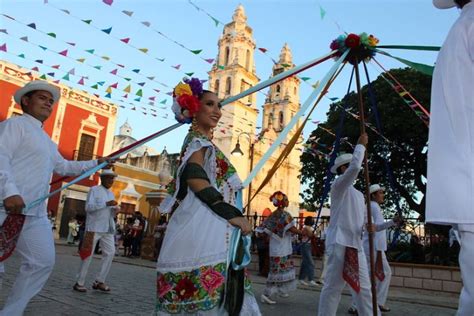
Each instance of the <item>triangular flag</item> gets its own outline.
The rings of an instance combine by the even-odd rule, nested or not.
[[[25,58],[25,54],[22,53],[18,55],[18,57],[23,58]]]
[[[135,98],[134,101],[140,102],[141,98],[139,97],[137,98]]]
[[[301,77],[300,79],[306,82],[307,81],[311,79],[310,77]]]
[[[173,96],[173,92],[167,92],[166,94],[170,96]]]
[[[42,45],[38,45],[39,47],[45,51],[47,50],[47,47],[41,46]]]
[[[116,89],[118,88],[118,82],[115,83],[109,86]]]
[[[140,22],[142,23],[142,24],[148,27],[152,26],[151,25],[151,23],[147,21]]]
[[[126,67],[125,66],[121,64],[115,64],[118,66],[122,68]]]
[[[257,49],[264,53],[268,52],[267,51],[267,49],[262,47]]]
[[[214,61],[214,59],[206,59],[204,60],[210,64],[212,64]]]
[[[111,6],[113,2],[113,0],[103,0],[103,4],[104,3],[108,5]]]
[[[97,70],[101,70],[102,66],[98,65],[94,66],[94,68],[99,69]]]
[[[284,67],[291,67],[291,65],[284,63],[280,64]]]
[[[155,77],[154,76],[153,76],[146,77],[150,80],[154,80]]]
[[[142,97],[143,96],[142,89],[139,89],[136,93],[136,95]]]
[[[70,80],[69,75],[69,73],[65,73],[67,74],[61,78],[64,80],[68,80],[69,81]]]
[[[20,37],[20,41],[21,40],[28,42],[28,37],[26,36],[22,37]]]
[[[60,65],[52,65],[54,66],[50,66],[55,69],[59,69],[60,67]]]
[[[128,94],[126,94],[121,97],[123,98],[128,98]]]
[[[324,19],[325,15],[326,15],[326,11],[324,10],[322,6],[320,6],[320,14],[321,20]]]
[[[121,41],[125,43],[129,43],[130,38],[124,38],[119,40],[121,40]]]
[[[69,11],[65,9],[62,9],[60,10],[67,14],[71,14],[70,13]]]
[[[131,81],[131,78],[122,78],[125,79],[127,81]]]
[[[5,42],[4,44],[0,45],[0,51],[8,52],[7,51],[7,46]]]
[[[144,53],[147,53],[148,51],[148,49],[146,48],[140,48],[138,49]]]
[[[8,34],[7,29],[0,29],[0,32],[6,34]]]
[[[44,74],[42,75],[38,78],[45,80],[47,79],[46,75]]]
[[[133,12],[131,11],[124,10],[121,12],[129,16],[130,18],[133,14]]]
[[[80,77],[82,78],[78,81],[78,84],[83,85],[84,85],[84,77]]]
[[[154,101],[156,97],[154,95],[153,97],[149,97],[149,101],[150,100]]]
[[[202,51],[202,49],[197,49],[199,50],[191,50],[191,52],[197,55],[201,53]]]
[[[314,84],[311,86],[315,89],[319,86],[320,82],[319,80]]]
[[[146,83],[144,82],[139,83],[137,84],[143,87]]]
[[[36,27],[35,23],[31,23],[26,26],[33,28],[34,29],[36,29]]]
[[[134,107],[132,108],[130,109],[134,111],[136,110],[136,107]]]
[[[58,84],[60,83],[60,80],[54,80],[53,83]]]
[[[340,98],[336,97],[333,97],[328,99],[332,100],[330,101],[334,101]]]
[[[52,77],[54,77],[55,73],[53,72],[51,72],[49,73],[46,74]]]
[[[60,55],[67,56],[68,50],[67,52],[67,48],[66,50],[59,52]]]
[[[156,89],[152,89],[158,93],[162,90]]]
[[[92,20],[88,19],[89,20],[82,20],[83,22],[87,24],[91,24]]]
[[[110,57],[103,55],[105,56],[100,57],[103,59],[108,61],[109,59],[110,61]]]
[[[50,37],[56,38],[56,34],[52,32],[46,34],[50,36],[52,36]]]
[[[102,29],[102,31],[108,34],[110,34],[112,30],[112,27],[110,27],[106,29]]]
[[[70,42],[65,42],[68,44],[72,46],[76,46],[76,43]]]
[[[225,68],[223,65],[219,65],[216,67],[222,70],[226,69]]]
[[[37,63],[43,64],[43,60],[35,60],[36,64]],[[1,51],[1,46],[0,49]]]
[[[218,26],[220,22],[218,22],[220,21],[215,18],[211,16],[211,18],[214,22],[216,27]]]
[[[166,104],[167,103],[167,99],[165,99],[161,101],[160,104]]]
[[[181,65],[182,64],[177,64],[179,65],[171,66],[174,68],[178,70],[180,69]]]
[[[94,54],[95,50],[96,49],[90,49],[88,50],[84,50],[87,52],[91,54]]]
[[[194,73],[195,72],[193,72],[184,73],[188,76],[191,77]]]
[[[74,75],[75,75],[75,69],[73,68],[69,71],[68,72],[69,74]]]
[[[105,90],[107,93],[111,93],[112,92],[112,88],[110,86]]]
[[[93,84],[95,85],[91,86],[91,88],[96,89],[98,89],[98,85],[97,84]]]
[[[87,59],[83,58],[76,59],[78,62],[82,63]]]
[[[165,58],[154,58],[157,60],[161,62],[164,62],[165,60]]]
[[[115,69],[110,72],[110,73],[114,75],[118,75],[117,74],[118,69]]]
[[[100,81],[96,83],[99,84],[101,86],[103,86],[105,83],[105,81]]]
[[[138,74],[140,71],[140,69],[132,69],[132,71]]]
[[[110,98],[111,98],[111,93],[107,93],[105,96],[105,97]]]

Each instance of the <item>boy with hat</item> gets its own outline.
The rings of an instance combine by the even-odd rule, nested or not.
[[[0,209],[0,221],[2,232],[0,245],[1,261],[5,260],[15,248],[22,258],[21,267],[10,294],[0,315],[21,315],[32,297],[40,291],[46,282],[53,268],[55,259],[54,241],[50,223],[48,219],[45,201],[28,208],[24,207],[49,193],[49,182],[53,172],[62,175],[76,175],[96,166],[99,161],[69,161],[64,159],[59,152],[56,145],[42,127],[44,122],[52,113],[53,105],[57,103],[60,97],[60,88],[41,80],[34,80],[15,92],[14,99],[21,107],[23,111],[23,116],[10,118],[0,123],[0,201],[4,202]],[[103,157],[100,162],[105,161]]]
[[[463,284],[459,305],[458,315],[474,315],[474,256],[474,169],[473,158],[474,138],[472,116],[474,109],[474,91],[473,87],[474,77],[474,3],[470,0],[434,0],[433,4],[440,9],[456,7],[462,10],[460,16],[453,25],[439,53],[433,75],[431,98],[431,109],[428,148],[428,162],[426,204],[426,222],[450,225],[454,225],[458,227],[461,249],[459,259]]]
[[[115,199],[114,195],[110,189],[112,186],[117,175],[110,169],[104,169],[100,176],[101,180],[101,184],[91,188],[87,196],[85,209],[87,213],[85,234],[82,246],[80,251],[81,263],[80,268],[75,285],[73,287],[74,290],[80,292],[86,292],[87,290],[84,285],[89,265],[92,259],[92,253],[99,241],[102,252],[102,267],[95,281],[92,286],[94,289],[107,292],[111,289],[105,284],[105,280],[109,272],[115,252],[115,243],[114,239],[115,229],[115,223],[114,219],[116,212],[119,208]]]
[[[359,174],[365,153],[365,147],[368,141],[367,134],[361,134],[353,154],[343,154],[337,157],[334,164],[331,168],[331,172],[339,175],[334,181],[331,187],[331,219],[328,227],[325,245],[328,256],[327,270],[319,302],[318,316],[335,316],[343,288],[348,283],[355,299],[359,315],[365,316],[372,315],[372,297],[368,269],[363,246],[362,239],[364,228],[366,207],[363,194],[354,188],[353,184]]]

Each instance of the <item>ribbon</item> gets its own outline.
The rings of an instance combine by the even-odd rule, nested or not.
[[[342,274],[343,278],[351,287],[356,293],[360,292],[359,266],[358,259],[358,250],[355,248],[345,247],[345,252],[343,269]]]
[[[429,51],[438,51],[442,48],[439,46],[429,46],[409,45],[377,45],[377,48],[394,49],[416,50]]]
[[[387,56],[397,60],[410,67],[421,72],[430,76],[433,76],[434,66],[428,65],[414,62],[398,57],[392,55],[386,52],[379,50],[376,51],[380,53]]]

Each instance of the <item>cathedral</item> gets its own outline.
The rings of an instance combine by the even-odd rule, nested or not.
[[[271,86],[263,104],[262,122],[258,122],[259,111],[255,93],[223,107],[223,113],[220,124],[214,133],[214,142],[230,159],[242,180],[246,179],[252,167],[254,167],[276,139],[280,133],[300,108],[299,91],[301,80],[293,76]],[[247,19],[243,6],[239,5],[233,14],[232,21],[225,25],[223,32],[218,41],[218,54],[214,65],[209,73],[209,90],[217,92],[219,98],[224,99],[237,94],[257,84],[260,80],[257,76],[254,58],[256,43],[253,37],[253,30],[247,23]],[[290,202],[288,210],[292,215],[297,216],[299,212],[300,190],[301,185],[299,178],[301,166],[300,160],[301,150],[301,139],[270,181],[251,202],[249,215],[260,214],[267,208],[274,208],[269,198],[273,192],[280,190],[288,195]],[[294,128],[253,180],[250,189],[253,195],[264,179],[286,144],[301,124],[299,121]],[[288,45],[284,43],[278,62],[274,65],[270,76],[274,76],[295,66],[292,61],[292,54]],[[244,206],[248,203],[248,187],[244,191]],[[235,149],[238,144],[241,151]],[[236,151],[241,153],[235,156]]]

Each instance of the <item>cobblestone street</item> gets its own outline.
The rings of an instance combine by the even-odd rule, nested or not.
[[[112,289],[111,293],[105,293],[94,291],[90,287],[100,266],[100,261],[95,258],[91,264],[86,285],[90,289],[85,293],[79,293],[72,290],[75,275],[79,266],[80,258],[73,254],[77,248],[59,245],[56,249],[56,265],[52,274],[43,291],[32,300],[28,306],[25,315],[67,315],[71,316],[80,315],[152,315],[154,309],[155,291],[155,277],[154,262],[137,259],[132,259],[116,257],[117,262],[114,262],[107,282]],[[437,296],[429,292],[411,291],[404,289],[391,289],[388,305],[392,308],[392,312],[385,315],[422,316],[432,315],[437,316],[454,315],[458,299],[457,295],[447,296]],[[288,298],[277,299],[278,305],[266,305],[260,304],[263,315],[316,315],[317,306],[320,292],[320,288],[300,288]],[[12,285],[15,276],[18,270],[19,260],[18,256],[13,256],[6,264],[7,271],[0,296],[0,303],[2,307],[7,294]],[[345,315],[350,303],[350,296],[345,292],[337,315]],[[264,278],[253,276],[255,294],[258,298],[264,287]]]

